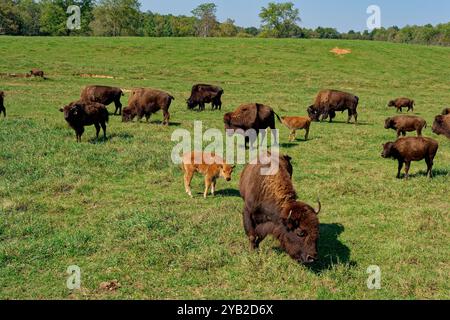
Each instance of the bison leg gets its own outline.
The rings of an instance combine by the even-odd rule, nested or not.
[[[400,138],[400,137],[402,133],[402,131],[398,129],[397,132],[397,139]]]
[[[164,125],[168,126],[169,124],[170,114],[167,110],[163,110],[163,114],[164,118],[163,125]]]
[[[212,181],[210,177],[206,176],[205,177],[205,184],[204,197],[206,200],[208,193],[208,192],[211,187]]]
[[[105,141],[106,139],[106,126],[105,122],[102,122],[101,125],[103,131],[104,137]]]
[[[353,116],[355,120],[355,124],[359,123],[358,122],[358,115],[357,111],[354,111],[353,114]]]
[[[409,179],[409,173],[411,161],[406,161],[405,164],[405,174],[406,174],[405,178],[408,179]]]
[[[428,157],[426,158],[425,159],[427,166],[427,176],[430,178],[432,178],[433,159],[432,159]]]
[[[211,183],[211,195],[213,196],[215,195],[216,185],[216,179],[213,179]]]
[[[417,130],[417,134],[420,138],[422,135],[422,128],[418,128]]]
[[[185,172],[184,177],[185,190],[188,195],[192,198],[193,197],[192,194],[190,186],[193,176],[194,172],[190,170],[189,169],[186,165],[184,168]]]
[[[309,131],[310,130],[309,126],[304,129],[306,130],[305,137],[305,141],[308,141]]]
[[[249,239],[251,249],[256,249],[257,247],[257,239],[251,212],[246,207],[244,208],[243,219],[244,229]]]
[[[398,171],[397,178],[400,179],[401,177],[401,171],[403,167],[403,160],[398,160]]]
[[[255,228],[255,232],[257,237],[255,241],[255,245],[257,249],[258,248],[260,244],[273,230],[273,224],[274,223],[271,222],[267,223],[259,225]]]
[[[95,123],[94,126],[95,124],[96,132],[96,140],[98,140],[100,130],[100,126],[99,123]]]
[[[6,109],[4,108],[2,108],[1,111],[3,114],[4,118],[6,118]]]
[[[120,97],[119,99],[115,101],[115,109],[116,107],[114,114],[115,116],[117,113],[118,111],[118,115],[121,115],[122,111],[122,105],[120,101]]]

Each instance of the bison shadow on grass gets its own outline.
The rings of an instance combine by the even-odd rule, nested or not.
[[[320,235],[318,243],[318,249],[319,259],[315,262],[306,266],[308,269],[317,274],[330,269],[335,265],[348,265],[352,267],[357,265],[357,263],[350,260],[350,255],[351,251],[348,247],[338,240],[339,235],[344,232],[345,229],[343,225],[334,223],[328,224],[320,223]],[[280,248],[276,248],[277,253],[284,256],[285,252]]]

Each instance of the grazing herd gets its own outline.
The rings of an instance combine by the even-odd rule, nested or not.
[[[246,165],[241,174],[239,186],[240,194],[244,201],[243,224],[252,249],[256,249],[269,234],[279,240],[281,247],[295,260],[305,264],[312,263],[318,259],[319,220],[318,216],[322,206],[319,200],[318,210],[298,200],[292,181],[293,169],[290,156],[285,155],[274,155],[279,164],[277,173],[269,175],[262,175],[262,169],[267,168],[271,165],[260,163]],[[175,97],[164,91],[147,88],[138,88],[131,90],[127,106],[122,110],[121,98],[125,92],[120,88],[96,85],[86,87],[81,91],[80,99],[60,108],[65,120],[76,133],[76,141],[80,142],[86,126],[95,126],[97,140],[101,129],[106,140],[106,126],[109,120],[107,106],[114,103],[115,108],[114,115],[121,115],[123,123],[144,118],[149,121],[151,115],[161,110],[163,114],[163,125],[169,125],[170,116],[169,109]],[[290,130],[289,141],[296,140],[296,130],[305,130],[305,141],[308,140],[311,124],[315,121],[334,120],[338,112],[348,112],[347,123],[358,122],[358,111],[359,97],[349,93],[335,90],[323,90],[318,93],[313,104],[307,108],[308,117],[281,117],[269,106],[258,103],[243,104],[233,112],[227,113],[223,116],[224,126],[228,134],[237,133],[245,135],[246,144],[254,145],[256,138],[244,134],[251,129],[264,136],[267,128],[276,129],[276,118]],[[407,179],[411,162],[425,160],[427,167],[427,175],[431,178],[434,159],[439,147],[437,142],[430,138],[422,137],[423,130],[427,127],[427,122],[418,116],[400,115],[385,119],[385,129],[394,129],[397,135],[397,141],[383,144],[382,157],[398,160],[398,170],[397,177],[401,178],[401,171],[404,165]],[[206,199],[209,190],[213,196],[216,191],[216,182],[221,177],[230,182],[234,167],[215,154],[198,152],[191,152],[183,156],[184,187],[187,194],[192,198],[191,181],[196,172],[204,175],[205,187],[203,195]],[[207,104],[211,104],[212,110],[221,110],[224,91],[221,87],[204,84],[197,84],[192,87],[190,96],[186,101],[188,110],[198,107],[202,112]],[[444,135],[450,139],[450,108],[446,108],[435,120],[432,129],[434,133]],[[388,103],[388,107],[395,107],[399,113],[405,108],[414,112],[414,101],[407,98],[399,98]],[[0,111],[6,118],[6,110],[4,104],[5,93],[0,90]],[[34,68],[29,75],[44,78],[44,72]],[[405,137],[407,132],[416,132],[418,137]]]

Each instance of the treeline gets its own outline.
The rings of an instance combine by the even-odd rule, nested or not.
[[[224,22],[219,22],[216,17],[217,6],[213,3],[205,3],[193,9],[190,16],[163,15],[149,11],[141,12],[141,6],[138,0],[18,0],[0,0],[0,34],[15,35],[36,35],[53,36],[70,35],[174,37],[257,37],[280,38],[309,38],[332,39],[372,40],[408,43],[450,46],[450,23],[435,25],[397,27],[376,29],[372,31],[339,33],[336,29],[319,27],[315,29],[301,28],[298,24],[300,20],[299,11],[292,2],[280,3],[269,3],[267,7],[260,9],[261,27],[244,28],[236,25],[234,20],[228,19]],[[79,28],[70,30],[67,26],[67,21],[71,14],[67,9],[71,5],[79,6],[81,15]]]

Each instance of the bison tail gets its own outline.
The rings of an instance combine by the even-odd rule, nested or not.
[[[427,122],[425,120],[424,128],[427,128]]]
[[[171,95],[169,95],[169,97],[171,100],[175,100],[175,98]]]
[[[275,112],[274,113],[280,123],[282,123],[282,121],[279,115]]]

